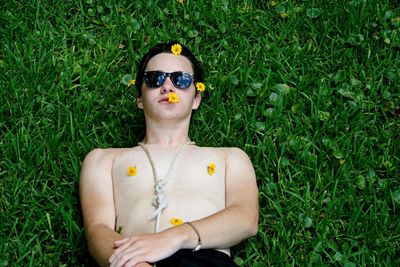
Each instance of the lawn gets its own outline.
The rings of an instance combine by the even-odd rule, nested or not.
[[[260,218],[258,235],[233,248],[233,257],[240,266],[400,266],[400,8],[397,1],[360,0],[338,1],[307,1],[149,0],[145,1],[111,0],[27,1],[1,0],[0,8],[0,266],[93,266],[85,242],[78,193],[79,173],[84,156],[95,147],[132,147],[144,137],[144,120],[142,112],[136,108],[134,88],[127,86],[128,81],[135,76],[137,61],[152,45],[176,39],[191,48],[207,69],[206,90],[200,109],[193,116],[190,136],[200,146],[236,146],[246,150],[254,165],[259,188]]]

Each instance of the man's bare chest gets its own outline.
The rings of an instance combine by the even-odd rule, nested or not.
[[[149,218],[157,208],[154,197],[157,195],[156,191],[162,191],[161,195],[165,197],[166,207],[163,211],[161,228],[169,227],[169,218],[177,216],[186,220],[192,220],[204,217],[223,209],[225,205],[225,163],[224,156],[213,149],[183,149],[179,154],[164,152],[151,151],[150,159],[142,149],[135,149],[116,157],[112,170],[115,206],[119,223],[129,230],[128,232],[147,232],[153,230],[153,226],[142,222],[150,222]]]
[[[166,191],[178,193],[182,191],[188,192],[202,190],[213,190],[212,188],[224,187],[225,177],[225,161],[223,155],[216,150],[211,148],[196,148],[186,147],[179,151],[156,150],[148,149],[148,154],[140,148],[136,148],[125,152],[116,158],[113,165],[112,173],[114,186],[119,189],[120,194],[136,195],[139,197],[143,194],[147,194],[153,192],[156,184],[161,181]]]

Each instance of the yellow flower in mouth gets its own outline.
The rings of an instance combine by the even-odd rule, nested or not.
[[[128,175],[131,176],[135,176],[137,173],[137,168],[134,166],[130,166],[127,171]]]
[[[177,218],[173,217],[172,219],[171,217],[170,223],[175,226],[177,226],[183,224],[183,220],[181,218]]]
[[[174,103],[174,104],[179,102],[179,98],[177,94],[175,93],[169,93],[168,96],[168,102],[170,103]]]
[[[204,84],[205,83],[199,82],[198,83],[197,81],[196,86],[197,91],[202,92],[204,92],[206,87]]]
[[[209,175],[213,175],[214,174],[216,169],[216,165],[212,162],[208,165],[208,171]]]
[[[180,55],[182,51],[182,46],[179,44],[174,44],[173,46],[172,44],[171,50],[172,54],[176,55]]]
[[[133,79],[128,82],[128,87],[135,85],[136,80]]]

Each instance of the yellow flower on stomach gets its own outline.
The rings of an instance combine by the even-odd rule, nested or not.
[[[177,94],[172,92],[168,94],[168,102],[170,103],[174,103],[174,104],[179,102],[179,98]]]
[[[183,224],[183,220],[181,218],[177,218],[173,217],[172,219],[171,217],[170,223],[175,226],[177,226]]]

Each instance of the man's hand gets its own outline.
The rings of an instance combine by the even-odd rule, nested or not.
[[[152,265],[148,263],[144,262],[140,263],[134,266],[137,267],[152,267]]]
[[[115,250],[109,259],[110,267],[118,267],[122,266],[126,267],[135,266],[139,263],[150,262],[155,262],[170,256],[180,248],[179,240],[167,230],[159,233],[150,234],[135,236],[116,241],[114,243]]]

